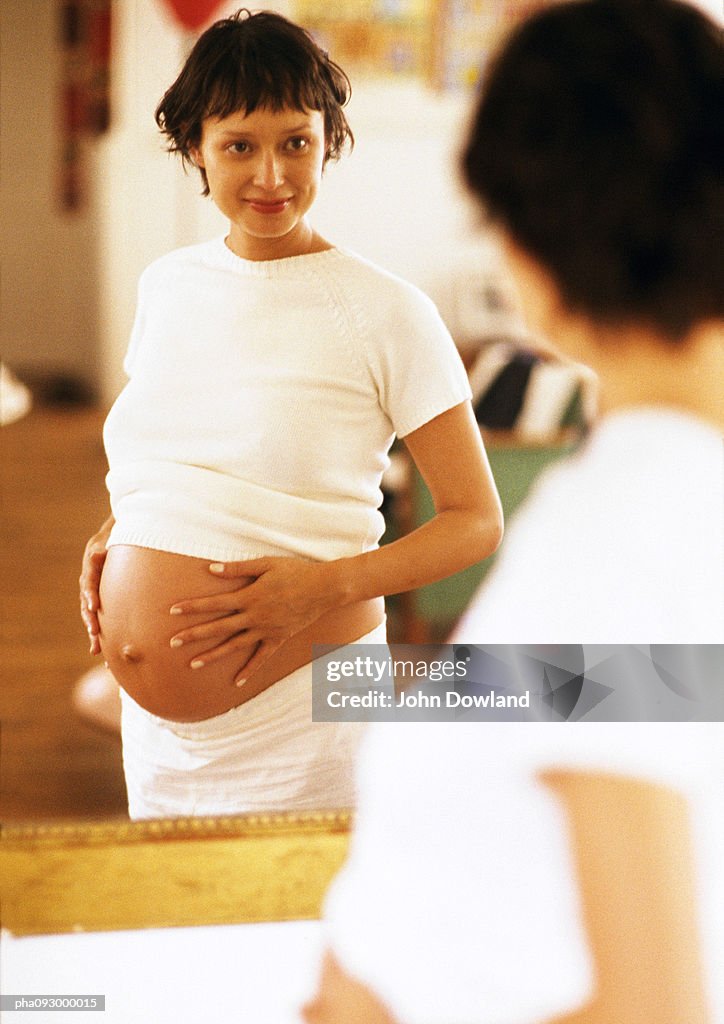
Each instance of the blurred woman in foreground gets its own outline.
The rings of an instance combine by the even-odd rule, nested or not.
[[[509,530],[493,579],[476,598],[455,639],[469,643],[710,643],[722,640],[722,370],[723,62],[717,28],[691,6],[667,0],[642,4],[612,0],[574,0],[545,9],[514,32],[490,70],[463,159],[467,180],[498,229],[532,324],[600,373],[602,420],[580,454],[547,476]],[[373,726],[359,764],[359,812],[348,863],[331,890],[326,909],[328,948],[318,994],[305,1010],[307,1024],[362,1021],[366,1024],[623,1024],[698,1024],[723,1019],[724,797],[720,722],[583,722],[578,724],[434,723]]]

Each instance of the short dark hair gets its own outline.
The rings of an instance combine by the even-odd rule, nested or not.
[[[568,0],[535,14],[515,30],[490,66],[462,159],[464,178],[492,217],[551,274],[568,305],[601,323],[645,323],[673,342],[683,338],[696,323],[724,316],[724,286],[721,247],[724,230],[724,70],[718,27],[703,14],[678,0]]]
[[[320,110],[324,116],[326,150],[325,161],[339,158],[346,143],[352,146],[354,139],[343,110],[351,95],[350,82],[343,70],[319,47],[308,32],[280,15],[266,11],[253,13],[243,7],[231,17],[217,21],[199,37],[176,80],[164,95],[155,112],[156,123],[168,139],[168,151],[180,153],[184,163],[192,162],[192,150],[200,144],[203,121],[210,117],[224,118],[240,109],[249,114],[261,106],[272,109]],[[210,194],[204,168],[199,168],[204,184],[203,195]]]

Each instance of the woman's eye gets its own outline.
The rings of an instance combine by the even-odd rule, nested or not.
[[[249,147],[248,143],[243,141],[239,141],[231,144],[229,148],[232,152],[237,153],[246,153],[249,151]]]
[[[296,152],[302,151],[308,147],[309,143],[305,137],[293,137],[288,140],[287,147]]]

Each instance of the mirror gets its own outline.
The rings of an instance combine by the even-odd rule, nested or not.
[[[198,196],[198,183],[163,152],[152,120],[153,107],[173,76],[188,41],[171,29],[161,4],[118,3],[113,10],[113,52],[120,55],[111,84],[109,131],[92,139],[78,139],[77,161],[63,171],[81,174],[83,186],[72,209],[59,203],[48,168],[57,167],[57,124],[47,96],[56,89],[51,56],[64,47],[51,0],[37,5],[3,4],[4,33],[8,39],[7,109],[24,114],[8,122],[8,149],[18,154],[9,171],[2,215],[10,252],[4,292],[3,359],[28,383],[51,381],[51,403],[37,402],[28,416],[1,429],[5,538],[1,559],[5,635],[3,712],[2,811],[5,821],[125,817],[126,805],[118,738],[93,729],[73,712],[72,693],[77,679],[92,666],[77,608],[77,577],[84,543],[107,516],[106,467],[100,439],[104,412],[124,382],[121,363],[132,321],[138,275],[151,260],[174,247],[220,234],[226,227],[210,202]],[[356,152],[327,171],[314,216],[320,232],[424,286],[430,267],[453,259],[468,212],[449,167],[466,103],[464,97],[437,95],[411,79],[367,83],[357,78],[350,116],[357,138]],[[68,376],[98,397],[97,407],[69,405]],[[425,224],[417,214],[420,202],[409,200],[410,181],[418,182],[425,203],[433,192],[439,201]],[[36,124],[40,144],[23,146],[25,122]],[[441,242],[432,255],[426,242],[433,229]],[[374,191],[377,217],[369,217],[366,197]],[[224,4],[220,16],[238,4]]]

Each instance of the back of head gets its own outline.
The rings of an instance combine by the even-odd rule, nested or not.
[[[673,342],[685,336],[696,323],[724,316],[724,274],[721,257],[724,216],[724,64],[717,27],[701,12],[677,0],[571,0],[542,10],[515,30],[490,66],[463,158],[466,181],[494,219],[552,275],[568,307],[600,323],[642,323]]]
[[[216,22],[200,36],[188,57],[180,74],[159,103],[155,116],[161,131],[167,136],[169,149],[180,154],[185,161],[191,161],[192,150],[200,144],[203,121],[208,118],[224,118],[240,110],[251,115],[257,108],[319,110],[324,114],[326,148],[325,159],[338,159],[346,142],[353,143],[353,137],[342,108],[349,100],[351,89],[348,78],[304,29],[278,14],[268,11],[253,13],[243,7],[233,16]],[[208,190],[205,174],[201,169],[206,195]]]

